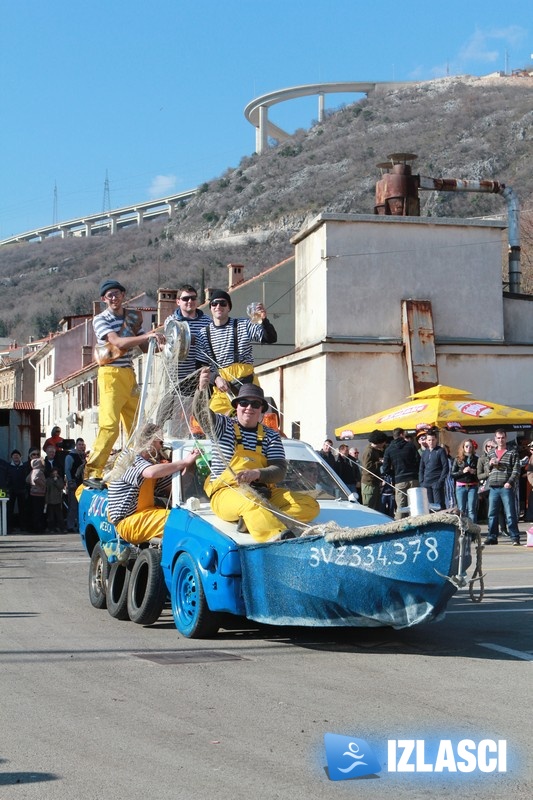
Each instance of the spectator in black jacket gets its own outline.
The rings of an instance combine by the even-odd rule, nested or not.
[[[332,439],[325,439],[324,443],[321,450],[316,451],[321,458],[328,463],[331,468],[335,470],[335,457],[332,448]]]
[[[421,486],[427,489],[429,503],[439,506],[441,510],[445,508],[445,482],[449,472],[449,463],[446,451],[442,447],[438,445],[438,429],[430,429],[426,435],[427,449],[422,452],[419,470],[419,481]]]
[[[361,481],[361,475],[360,470],[355,460],[350,457],[348,451],[348,446],[344,444],[339,446],[339,453],[335,461],[334,468],[337,474],[352,492],[359,492]]]
[[[7,487],[9,494],[9,498],[7,506],[7,514],[8,532],[12,533],[15,528],[22,529],[27,529],[28,519],[28,507],[26,478],[27,472],[20,451],[14,449],[11,453],[11,460],[7,468]],[[17,514],[15,518],[15,507],[17,510]]]
[[[402,512],[401,509],[407,507],[407,489],[419,487],[419,473],[420,457],[416,446],[410,441],[405,438],[405,431],[401,428],[394,428],[393,433],[393,440],[385,450],[383,462],[383,472],[392,475],[395,488],[395,501],[396,505],[395,520],[407,515],[408,511]]]

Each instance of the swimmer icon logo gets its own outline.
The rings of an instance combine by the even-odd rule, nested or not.
[[[364,739],[329,733],[325,733],[324,738],[328,770],[330,780],[343,780],[357,778],[381,772],[381,766],[370,745]]]

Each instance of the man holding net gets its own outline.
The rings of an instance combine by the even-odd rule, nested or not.
[[[170,512],[168,508],[158,507],[156,503],[156,496],[168,495],[171,486],[172,476],[177,472],[183,472],[192,468],[201,451],[194,449],[183,459],[171,462],[165,461],[162,457],[161,450],[163,442],[161,430],[152,423],[147,423],[138,435],[135,449],[137,453],[118,479],[110,481],[108,491],[108,516],[121,538],[130,543],[137,544],[162,536],[167,518]]]
[[[320,508],[316,500],[304,492],[293,492],[275,485],[285,478],[287,465],[283,446],[279,432],[262,425],[262,418],[268,407],[262,388],[252,383],[241,385],[238,395],[231,401],[237,416],[232,418],[209,411],[206,391],[209,385],[209,369],[203,369],[200,374],[199,387],[195,397],[194,411],[204,430],[214,442],[210,477],[204,487],[209,498],[213,512],[227,522],[240,522],[240,527],[246,529],[256,541],[262,542],[296,537],[293,528],[301,530],[301,523],[309,523],[318,515]]]

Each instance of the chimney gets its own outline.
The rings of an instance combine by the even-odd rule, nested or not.
[[[169,289],[158,289],[157,314],[157,324],[158,326],[162,325],[169,315],[170,316],[176,309],[176,301],[178,294],[177,290]]]
[[[81,349],[82,351],[82,369],[86,367],[94,361],[93,352],[93,348],[89,345],[83,345]]]
[[[380,215],[409,216],[420,216],[420,204],[418,195],[419,181],[419,176],[412,176],[411,165],[406,162],[415,160],[417,155],[409,153],[395,153],[387,157],[390,161],[382,162],[377,165],[381,170],[386,170],[376,185],[375,195],[376,201],[374,213]]]
[[[244,265],[238,264],[234,264],[230,263],[227,265],[229,274],[228,277],[228,288],[231,289],[245,281],[244,280]]]

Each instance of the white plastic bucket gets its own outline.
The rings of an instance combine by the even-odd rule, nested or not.
[[[526,546],[529,547],[533,547],[533,525],[527,532],[527,539]]]
[[[411,488],[407,490],[410,515],[413,516],[425,515],[430,513],[427,489],[423,487],[417,487],[415,488]]]

